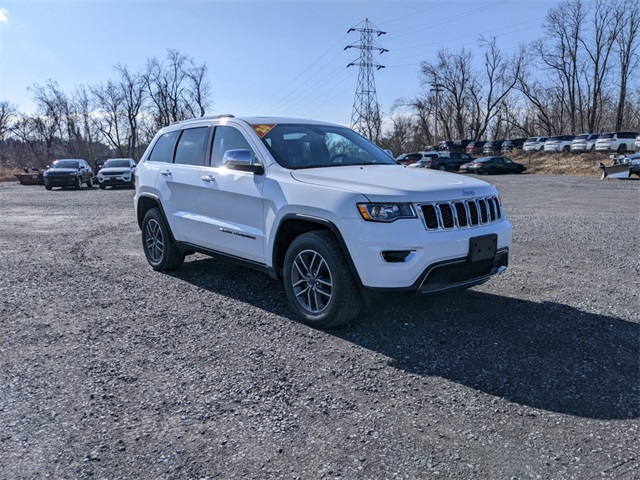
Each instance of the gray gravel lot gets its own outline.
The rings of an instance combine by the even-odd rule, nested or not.
[[[293,320],[281,285],[263,274],[200,255],[189,256],[182,269],[172,274],[154,273],[145,260],[133,211],[133,190],[46,190],[39,186],[0,185],[0,478],[219,478],[223,479],[316,478],[378,479],[407,478],[553,479],[640,478],[640,336],[640,181],[534,175],[484,177],[497,185],[515,231],[510,269],[500,277],[465,292],[391,303],[363,312],[356,323],[331,331],[315,331]]]

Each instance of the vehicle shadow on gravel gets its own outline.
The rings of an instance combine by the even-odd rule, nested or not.
[[[533,408],[594,419],[627,419],[640,417],[640,330],[637,324],[611,317],[588,313],[569,306],[552,302],[535,302],[469,290],[432,297],[413,297],[400,302],[385,303],[364,311],[353,324],[323,332],[388,357],[388,365],[421,377],[442,377],[482,392]],[[172,276],[218,294],[233,298],[295,321],[280,283],[270,279],[263,274],[211,259],[189,261]]]
[[[640,332],[639,325],[611,317],[587,313],[566,305],[550,302],[539,303],[469,290],[430,298],[414,299],[403,305],[392,305],[369,314],[366,320],[334,334],[346,340],[389,357],[391,366],[425,377],[442,377],[509,401],[544,410],[594,419],[627,419],[640,417]]]

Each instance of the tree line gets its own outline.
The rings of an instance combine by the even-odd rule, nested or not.
[[[543,24],[543,36],[530,44],[520,45],[515,52],[508,53],[498,48],[495,38],[480,38],[479,43],[480,61],[465,47],[457,51],[440,50],[434,59],[422,61],[419,75],[421,92],[417,97],[397,99],[388,117],[390,125],[379,137],[379,144],[395,152],[421,150],[439,140],[468,139],[474,140],[617,131],[623,130],[640,131],[640,83],[639,79],[640,11],[638,0],[567,0],[548,11]]]
[[[138,72],[120,64],[115,67],[115,78],[93,86],[78,85],[73,93],[67,95],[54,80],[49,80],[43,85],[35,85],[29,88],[36,108],[33,114],[21,113],[10,101],[0,101],[0,167],[44,167],[56,158],[84,158],[90,160],[100,156],[139,158],[157,130],[174,122],[204,115],[213,102],[206,64],[199,64],[191,57],[174,50],[168,50],[165,59],[152,58],[147,60],[145,67]]]
[[[377,113],[361,133],[395,153],[422,150],[442,139],[474,139],[511,138],[568,133],[572,134],[624,130],[640,131],[640,78],[637,73],[640,62],[640,0],[566,0],[548,11],[544,21],[542,37],[509,53],[499,48],[494,37],[481,37],[478,42],[479,60],[467,47],[456,51],[440,50],[434,58],[420,62],[418,96],[397,99],[385,116],[386,126]],[[174,122],[205,115],[213,102],[206,64],[198,64],[192,57],[169,49],[164,59],[150,58],[142,70],[134,71],[123,65],[116,65],[114,79],[92,86],[78,86],[73,93],[64,92],[54,80],[30,87],[36,110],[31,114],[21,113],[10,101],[0,101],[0,167],[44,166],[61,157],[93,159],[99,156],[140,158],[157,129]]]

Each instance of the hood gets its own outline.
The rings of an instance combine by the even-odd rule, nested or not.
[[[295,170],[291,174],[294,179],[301,182],[355,192],[365,196],[371,201],[403,201],[414,202],[440,200],[451,200],[469,197],[487,196],[496,194],[496,188],[483,181],[458,174],[418,168],[411,168],[398,165],[368,165],[364,166],[344,166]]]
[[[45,171],[45,173],[50,173],[48,172],[55,173],[76,173],[80,170],[77,168],[53,168]]]
[[[136,167],[107,167],[99,170],[99,173],[109,173],[124,172],[128,172],[134,168]]]

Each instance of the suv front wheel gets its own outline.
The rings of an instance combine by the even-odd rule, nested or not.
[[[349,322],[356,317],[362,306],[362,298],[340,247],[334,235],[327,231],[313,231],[302,234],[293,241],[285,255],[283,273],[285,290],[292,308],[305,323],[317,328],[330,328]]]
[[[185,256],[178,248],[172,239],[167,225],[162,214],[158,208],[152,208],[145,214],[142,225],[142,241],[145,255],[149,264],[157,271],[169,271],[174,270],[180,267],[184,261]]]

